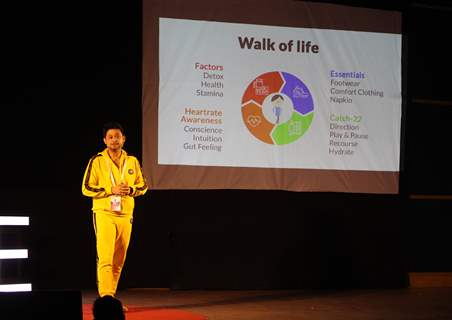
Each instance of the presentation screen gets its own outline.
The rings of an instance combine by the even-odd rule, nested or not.
[[[257,17],[248,19],[241,10],[223,10],[226,3],[202,17],[198,11],[183,10],[178,6],[165,6],[159,1],[145,1],[143,11],[143,156],[144,172],[150,185],[156,189],[267,189],[301,191],[381,193],[397,193],[399,180],[401,111],[401,17],[395,12],[343,6],[298,2],[284,9],[284,2],[275,1],[274,8],[254,8]],[[243,1],[244,10],[257,3]],[[193,5],[202,8],[202,0]]]

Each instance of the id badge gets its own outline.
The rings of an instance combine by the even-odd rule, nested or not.
[[[122,211],[121,210],[121,196],[113,195],[115,196],[110,196],[111,211],[118,212]]]

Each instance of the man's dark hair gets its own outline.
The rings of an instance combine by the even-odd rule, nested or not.
[[[99,297],[94,301],[92,310],[93,314],[93,320],[125,320],[125,316],[122,305],[121,301],[109,295],[105,295],[107,296]]]
[[[123,127],[117,122],[109,122],[104,124],[102,134],[103,132],[103,137],[105,138],[108,131],[108,130],[113,129],[119,129],[124,136],[125,134]]]
[[[282,95],[277,94],[275,95],[271,98],[271,102],[272,102],[278,99],[279,98],[283,100],[284,102],[284,99]]]

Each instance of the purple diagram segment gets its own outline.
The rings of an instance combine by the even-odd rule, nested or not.
[[[293,75],[285,72],[281,72],[282,75],[285,81],[285,83],[281,91],[283,93],[292,99],[293,105],[295,110],[300,113],[304,115],[312,111],[314,109],[312,96],[305,84],[299,79]]]

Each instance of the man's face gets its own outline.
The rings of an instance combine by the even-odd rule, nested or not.
[[[113,150],[117,150],[122,148],[124,144],[125,140],[125,136],[123,135],[119,129],[111,129],[109,130],[108,130],[104,139],[104,142],[108,149]]]
[[[278,97],[278,98],[271,102],[274,106],[281,106],[283,103],[283,99],[282,99]]]

